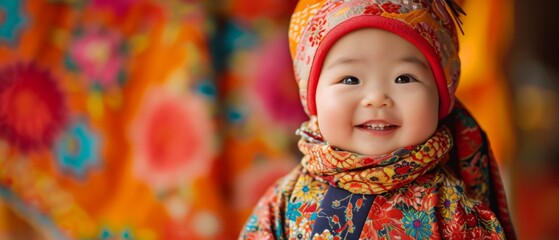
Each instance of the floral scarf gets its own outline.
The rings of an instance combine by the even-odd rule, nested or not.
[[[515,239],[502,184],[496,164],[485,135],[467,110],[458,101],[453,111],[440,125],[434,135],[422,144],[401,149],[385,155],[372,157],[360,155],[335,149],[324,142],[313,119],[302,126],[298,132],[302,137],[298,146],[305,155],[299,168],[281,180],[262,198],[241,234],[240,239],[432,239]]]
[[[323,181],[356,194],[379,194],[400,187],[409,183],[425,173],[448,160],[448,153],[452,146],[452,137],[449,129],[445,126],[439,127],[433,136],[423,144],[402,148],[391,153],[377,156],[370,156],[339,150],[324,142],[318,130],[317,118],[313,115],[310,121],[304,123],[297,132],[301,137],[298,145],[304,156],[302,160],[302,166],[312,175]]]

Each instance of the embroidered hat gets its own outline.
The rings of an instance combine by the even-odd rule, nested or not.
[[[461,8],[452,0],[300,0],[292,16],[289,28],[289,38],[290,50],[294,66],[295,77],[298,83],[302,105],[309,116],[316,115],[315,93],[324,58],[332,45],[341,37],[353,31],[364,28],[376,28],[392,32],[412,43],[421,51],[428,61],[435,78],[439,94],[439,118],[441,119],[448,115],[453,106],[460,73],[460,60],[458,54],[459,47],[455,22],[461,23],[458,17],[459,13],[464,14]]]

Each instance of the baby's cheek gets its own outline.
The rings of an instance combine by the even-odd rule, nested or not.
[[[437,121],[433,122],[433,120],[431,119],[423,119],[421,124],[417,124],[414,128],[411,129],[409,136],[410,141],[408,145],[412,145],[424,143],[427,140],[434,134],[437,128]]]
[[[342,126],[344,126],[343,121],[344,116],[338,113],[338,114],[332,111],[328,112],[324,111],[321,113],[319,113],[318,121],[319,129],[326,141],[332,144],[337,145],[345,139],[347,138],[347,129]]]

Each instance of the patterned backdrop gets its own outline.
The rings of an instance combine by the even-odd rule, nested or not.
[[[295,129],[307,118],[300,105],[292,70],[287,40],[287,24],[296,0],[263,0],[199,1],[193,0],[0,0],[0,239],[28,239],[49,237],[60,239],[235,239],[262,192],[276,179],[291,170],[301,156],[296,147]],[[464,72],[459,95],[487,130],[497,156],[506,170],[515,144],[510,124],[502,124],[510,115],[510,98],[503,75],[498,66],[512,30],[510,0],[499,0],[496,4],[466,5],[465,31],[468,35],[463,40]]]

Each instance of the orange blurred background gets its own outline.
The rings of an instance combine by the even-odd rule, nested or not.
[[[2,0],[0,4],[0,239],[234,239],[263,191],[299,162],[294,131],[306,117],[300,105],[287,44],[287,30],[290,14],[297,1],[263,0],[259,1],[143,0]],[[517,233],[520,239],[552,239],[559,234],[559,127],[559,59],[558,34],[552,11],[559,6],[552,0],[535,3],[519,0],[463,0],[463,7],[468,15],[462,18],[465,35],[461,36],[462,76],[457,95],[472,112],[488,135],[502,172]]]

